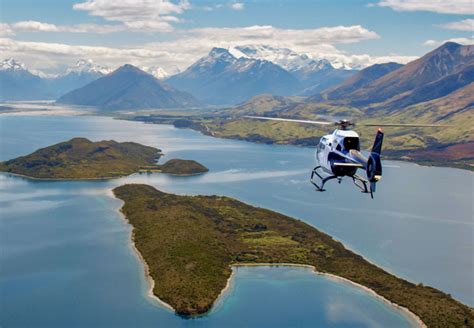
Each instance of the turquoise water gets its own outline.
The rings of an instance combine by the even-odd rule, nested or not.
[[[250,326],[401,327],[411,325],[401,314],[358,289],[312,274],[309,270],[290,268],[239,268],[230,292],[209,315],[193,320],[183,320],[146,297],[147,287],[142,267],[129,245],[130,230],[117,211],[121,203],[110,195],[110,188],[128,182],[148,183],[162,190],[184,194],[222,194],[238,198],[252,204],[270,208],[301,219],[330,234],[364,256],[398,275],[439,288],[468,304],[473,304],[472,213],[471,201],[473,184],[472,173],[454,169],[422,167],[410,164],[390,162],[374,201],[355,191],[349,182],[329,185],[326,193],[315,193],[307,180],[313,161],[313,149],[284,146],[257,145],[244,142],[211,138],[189,130],[179,130],[169,126],[153,125],[94,117],[0,116],[0,161],[15,157],[79,135],[95,140],[107,139],[134,141],[160,148],[166,153],[164,160],[175,157],[196,159],[211,169],[209,174],[193,177],[174,177],[163,175],[138,175],[111,181],[44,182],[0,174],[0,324],[6,326],[162,326]]]

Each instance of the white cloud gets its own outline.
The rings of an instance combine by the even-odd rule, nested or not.
[[[447,29],[462,31],[474,32],[474,19],[464,19],[464,20],[448,23],[439,25],[439,27],[441,27]]]
[[[130,48],[120,48],[82,45],[71,45],[60,43],[37,42],[21,41],[5,38],[0,38],[0,51],[4,58],[15,58],[27,63],[29,68],[41,70],[46,70],[52,72],[60,70],[62,66],[69,66],[75,63],[79,58],[89,58],[102,65],[115,68],[124,64],[129,63],[138,66],[157,66],[158,63],[166,68],[175,66],[182,67],[188,64],[196,56],[189,56],[175,57],[181,52],[169,52],[158,49],[154,49],[142,47]]]
[[[266,44],[276,48],[288,48],[300,53],[304,53],[313,57],[322,58],[337,55],[346,56],[334,46],[338,44],[356,43],[361,41],[380,38],[377,34],[360,26],[347,26],[328,27],[313,29],[281,29],[270,26],[250,26],[238,28],[203,28],[186,31],[175,32],[176,39],[171,41],[150,43],[143,46],[146,48],[158,50],[167,49],[175,54],[176,65],[182,70],[200,57],[206,55],[212,47],[218,47],[227,48],[242,45]],[[158,65],[166,68],[165,64],[159,63]]]
[[[86,2],[78,3],[73,5],[73,9],[78,10],[87,11],[91,15],[101,17],[109,21],[113,21],[120,22],[126,26],[134,29],[138,28],[153,31],[168,32],[173,30],[171,23],[180,21],[177,16],[191,7],[187,0],[182,0],[177,3],[167,0],[128,0],[124,1],[108,0],[87,0]]]
[[[447,42],[454,42],[465,45],[470,45],[474,44],[474,41],[470,38],[466,38],[460,37],[462,38],[455,38],[447,39],[442,41],[432,40],[428,40],[423,43],[424,46],[433,47],[437,47]]]
[[[47,23],[35,21],[22,21],[11,24],[0,24],[2,32],[8,31],[8,33],[0,34],[0,36],[5,36],[14,35],[21,32],[57,32],[80,33],[89,33],[102,34],[118,32],[128,30],[128,28],[122,25],[96,24],[88,24],[66,25],[58,25]]]
[[[321,44],[343,44],[356,43],[364,40],[379,39],[378,34],[359,25],[347,26],[326,27],[311,29],[283,29],[269,26],[253,25],[255,26],[232,28],[203,28],[193,29],[185,32],[185,37],[199,41],[206,40],[216,43],[221,43],[231,45],[236,43],[253,44],[258,43],[287,44],[298,47],[303,47],[308,48],[313,46],[317,47]]]
[[[16,58],[26,62],[32,69],[46,69],[52,71],[62,65],[70,65],[74,63],[80,58],[90,58],[99,64],[115,68],[126,63],[130,63],[134,65],[151,67],[158,66],[162,67],[166,70],[177,67],[182,70],[194,62],[200,57],[205,55],[214,47],[222,47],[227,48],[238,45],[267,44],[271,46],[289,48],[299,53],[307,54],[317,59],[326,58],[341,65],[363,67],[376,63],[391,61],[405,62],[415,59],[415,57],[393,55],[378,57],[366,55],[350,55],[335,48],[339,44],[353,43],[380,38],[377,34],[360,26],[346,26],[326,27],[314,29],[282,29],[269,26],[253,26],[237,28],[206,28],[187,30],[178,30],[173,33],[175,39],[145,44],[135,48],[120,48],[77,45],[70,45],[58,43],[35,42],[19,41],[5,38],[0,40],[0,50],[4,56]],[[84,29],[93,27],[82,25]],[[60,31],[64,27],[57,26]],[[79,24],[73,28],[78,29]]]
[[[193,4],[192,9],[197,10],[209,11],[213,11],[223,9],[229,9],[233,10],[240,11],[245,9],[245,4],[241,2],[237,2],[233,1],[234,2],[222,3],[213,3],[215,4],[201,6],[197,5],[197,6]]]
[[[10,25],[5,23],[0,23],[0,37],[3,37],[10,36],[14,35],[14,31],[12,30]]]
[[[30,21],[23,21],[17,22],[11,25],[11,28],[16,31],[24,32],[24,31],[28,32],[31,31],[52,32],[58,32],[58,28],[56,25],[52,24],[28,20]]]
[[[237,3],[232,3],[229,5],[231,9],[239,11],[244,9],[244,3],[243,3],[235,2]]]
[[[378,2],[369,4],[369,6],[388,7],[394,10],[399,11],[424,11],[447,14],[457,14],[466,15],[474,13],[474,6],[472,0],[457,0],[453,1],[449,0],[381,0]]]
[[[100,24],[92,24],[80,24],[68,26],[58,26],[59,31],[63,32],[78,33],[90,33],[105,34],[125,31],[127,28],[122,25]]]
[[[420,57],[416,56],[407,56],[395,54],[384,56],[373,56],[365,54],[359,55],[350,55],[345,53],[339,52],[340,53],[329,54],[319,57],[327,59],[332,62],[335,67],[350,67],[356,69],[362,69],[369,66],[382,63],[395,62],[403,64],[410,62]]]
[[[276,47],[286,47],[301,53],[305,53],[315,56],[340,54],[334,45],[353,43],[380,38],[377,34],[358,25],[353,26],[345,26],[325,27],[313,29],[282,29],[269,26],[254,26],[235,28],[205,28],[186,30],[175,30],[172,40],[151,43],[143,45],[140,49],[161,53],[166,49],[166,56],[158,58],[147,58],[148,66],[163,66],[165,70],[169,66],[177,66],[182,69],[189,65],[201,56],[205,55],[214,46],[227,48],[235,45],[266,44]],[[121,51],[117,49],[100,47],[74,46],[60,47],[57,43],[52,49],[48,43],[23,42],[18,44],[12,49],[17,49],[19,44],[29,47],[31,52],[43,51],[52,53],[58,57],[58,51],[68,50],[60,53],[64,56],[75,56],[74,48],[79,55],[81,51],[88,51],[85,55],[101,63],[99,55],[102,51],[105,54],[113,53],[117,64],[119,64],[119,57],[123,56],[121,63],[135,59],[140,56],[132,56],[131,52]],[[55,31],[81,32],[94,31],[98,33],[104,33],[117,31],[124,26],[118,25],[104,25],[83,24],[71,26],[55,26]],[[41,26],[42,22],[37,24],[29,24],[31,28]],[[137,23],[136,28],[142,23]],[[8,50],[8,45],[3,46]]]

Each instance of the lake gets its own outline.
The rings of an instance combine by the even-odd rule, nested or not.
[[[457,169],[424,167],[404,162],[385,162],[386,166],[374,200],[358,192],[349,180],[340,184],[328,183],[325,193],[315,192],[307,179],[314,164],[313,149],[288,146],[260,145],[239,141],[211,138],[194,131],[176,129],[171,126],[122,121],[104,117],[1,115],[0,120],[0,160],[6,160],[73,137],[86,137],[92,140],[134,141],[162,149],[166,155],[162,160],[181,158],[198,160],[211,170],[205,175],[190,177],[138,174],[112,181],[36,181],[0,174],[0,321],[5,326],[180,326],[285,326],[289,325],[339,327],[408,327],[412,325],[402,314],[357,288],[338,283],[305,269],[280,267],[238,268],[230,291],[208,315],[188,321],[155,304],[146,295],[148,289],[142,266],[130,247],[130,228],[118,212],[121,202],[111,196],[110,190],[115,186],[132,182],[146,183],[164,191],[182,194],[217,194],[231,196],[253,205],[269,208],[300,219],[329,234],[369,260],[401,277],[438,288],[467,304],[473,306],[473,217],[472,213],[473,173]]]

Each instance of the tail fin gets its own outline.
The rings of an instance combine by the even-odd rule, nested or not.
[[[372,153],[381,154],[383,139],[384,134],[383,133],[381,129],[380,128],[377,132],[374,143],[372,149]]]

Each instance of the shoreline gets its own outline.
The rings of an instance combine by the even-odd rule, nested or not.
[[[103,181],[119,179],[123,178],[128,177],[134,174],[155,174],[155,173],[181,177],[194,176],[200,175],[208,172],[197,173],[189,174],[177,174],[158,172],[150,172],[152,173],[145,172],[141,172],[137,171],[127,175],[123,175],[114,177],[108,177],[86,178],[42,178],[34,177],[22,174],[4,171],[0,171],[0,173],[17,177],[25,178],[30,180],[41,181],[99,181]]]
[[[255,144],[266,145],[272,145],[291,146],[303,148],[315,148],[317,145],[309,144],[298,144],[285,142],[281,143],[274,141],[270,143],[256,141],[245,137],[236,136],[216,136],[206,125],[207,131],[201,129],[190,127],[175,127],[173,123],[161,122],[150,122],[138,120],[134,120],[133,118],[116,118],[119,119],[135,122],[141,122],[147,124],[153,124],[170,125],[178,129],[183,129],[192,130],[198,132],[203,135],[220,139],[243,141]],[[398,161],[406,163],[412,163],[421,166],[428,167],[445,168],[458,169],[472,172],[474,171],[473,164],[450,165],[450,161],[447,162],[428,159],[424,160],[418,160],[397,158],[397,157],[386,156],[386,160],[394,161]]]
[[[131,244],[130,245],[141,263],[143,264],[144,270],[144,274],[148,285],[147,296],[160,305],[165,308],[175,313],[175,309],[169,304],[165,302],[156,296],[153,291],[154,290],[155,282],[150,274],[150,270],[148,265],[143,257],[139,251],[136,247],[135,241],[134,229],[132,225],[131,237],[130,240]],[[127,222],[129,225],[128,219]]]
[[[223,298],[230,289],[235,276],[235,272],[234,268],[241,267],[255,267],[264,266],[268,267],[277,266],[293,267],[300,268],[311,269],[315,275],[323,276],[342,284],[346,284],[360,289],[371,296],[388,305],[406,317],[411,322],[422,328],[427,328],[427,325],[423,322],[419,316],[412,312],[407,308],[393,302],[378,294],[373,290],[368,287],[352,281],[346,278],[332,274],[318,271],[314,265],[291,263],[230,263],[231,273],[227,280],[226,284],[214,301],[208,312],[197,315],[198,316],[205,315],[210,313],[224,300]],[[147,291],[147,296],[161,306],[166,309],[176,313],[176,310],[169,304],[162,300],[157,296],[153,292],[155,284],[154,280],[150,273],[149,267],[146,261],[135,245],[134,227],[129,221],[121,209],[122,205],[116,210],[127,225],[132,227],[130,234],[129,245],[143,266],[145,279],[148,286]],[[110,189],[110,195],[116,199],[114,192]]]
[[[427,328],[426,324],[414,313],[408,309],[398,304],[393,302],[378,294],[373,290],[365,286],[352,281],[348,279],[334,274],[317,271],[316,267],[312,265],[305,264],[287,263],[235,263],[230,265],[233,267],[257,267],[261,266],[270,267],[274,266],[295,267],[300,268],[311,269],[315,275],[326,277],[339,283],[344,283],[357,288],[361,289],[365,292],[369,294],[373,297],[394,308],[399,312],[406,316],[409,320],[417,325],[422,328]],[[220,297],[223,292],[218,296]],[[230,285],[229,281],[227,285]],[[233,275],[231,275],[230,280]]]
[[[311,269],[315,275],[322,276],[342,284],[346,284],[360,289],[371,296],[384,303],[405,316],[409,321],[421,328],[427,328],[426,324],[414,313],[408,309],[398,304],[393,302],[378,294],[373,290],[365,286],[352,281],[346,278],[329,273],[317,271],[315,266],[306,264],[286,263],[230,263],[231,273],[227,280],[226,285],[221,291],[213,303],[209,311],[205,313],[197,315],[198,316],[209,314],[219,306],[219,303],[223,302],[226,294],[230,289],[236,274],[234,268],[243,267],[277,267],[279,266]],[[155,282],[150,273],[149,267],[142,255],[136,247],[135,242],[134,228],[119,208],[118,211],[126,223],[132,227],[130,239],[130,246],[143,266],[145,278],[148,285],[147,296],[166,309],[176,313],[176,310],[169,304],[162,300],[153,293]]]
[[[2,173],[13,176],[20,177],[32,180],[41,181],[94,181],[119,179],[125,177],[126,177],[139,172],[135,172],[128,175],[125,175],[113,177],[109,177],[87,178],[42,178],[34,177],[17,173],[10,172],[4,171],[0,171],[0,173]]]
[[[147,286],[147,294],[146,296],[166,309],[171,311],[175,314],[175,309],[169,304],[165,302],[156,296],[153,292],[155,284],[154,280],[150,274],[150,270],[148,265],[146,261],[135,245],[135,236],[134,231],[135,229],[121,210],[122,205],[116,209],[117,213],[121,216],[123,220],[127,225],[131,226],[131,229],[129,241],[129,245],[133,252],[136,256],[139,261],[143,266],[143,271]],[[115,195],[111,189],[110,191],[110,195],[119,200]]]
[[[172,122],[157,122],[140,120],[136,120],[131,117],[122,117],[114,115],[113,113],[108,115],[106,113],[94,112],[67,112],[63,113],[47,111],[19,109],[12,112],[0,111],[0,115],[4,115],[19,116],[23,114],[34,116],[90,116],[95,117],[108,118],[133,122],[139,122],[145,124],[151,124],[166,125],[174,127],[177,129],[184,129],[196,131],[203,135],[220,139],[243,141],[255,144],[278,145],[299,147],[314,148],[315,145],[296,144],[288,143],[280,143],[276,142],[268,143],[253,141],[244,137],[237,137],[217,136],[211,131],[207,133],[202,129],[188,127],[176,128]],[[388,156],[385,160],[397,161],[415,164],[426,167],[447,168],[463,170],[473,172],[474,168],[473,164],[461,165],[450,165],[449,161],[447,163],[438,161],[424,160],[405,160],[400,158],[396,158]],[[34,178],[26,176],[27,178],[42,180],[62,180],[60,179]],[[111,178],[86,178],[84,179],[79,179],[77,180],[109,179]],[[23,103],[22,101],[18,101],[19,103]],[[206,126],[209,131],[210,129]]]

